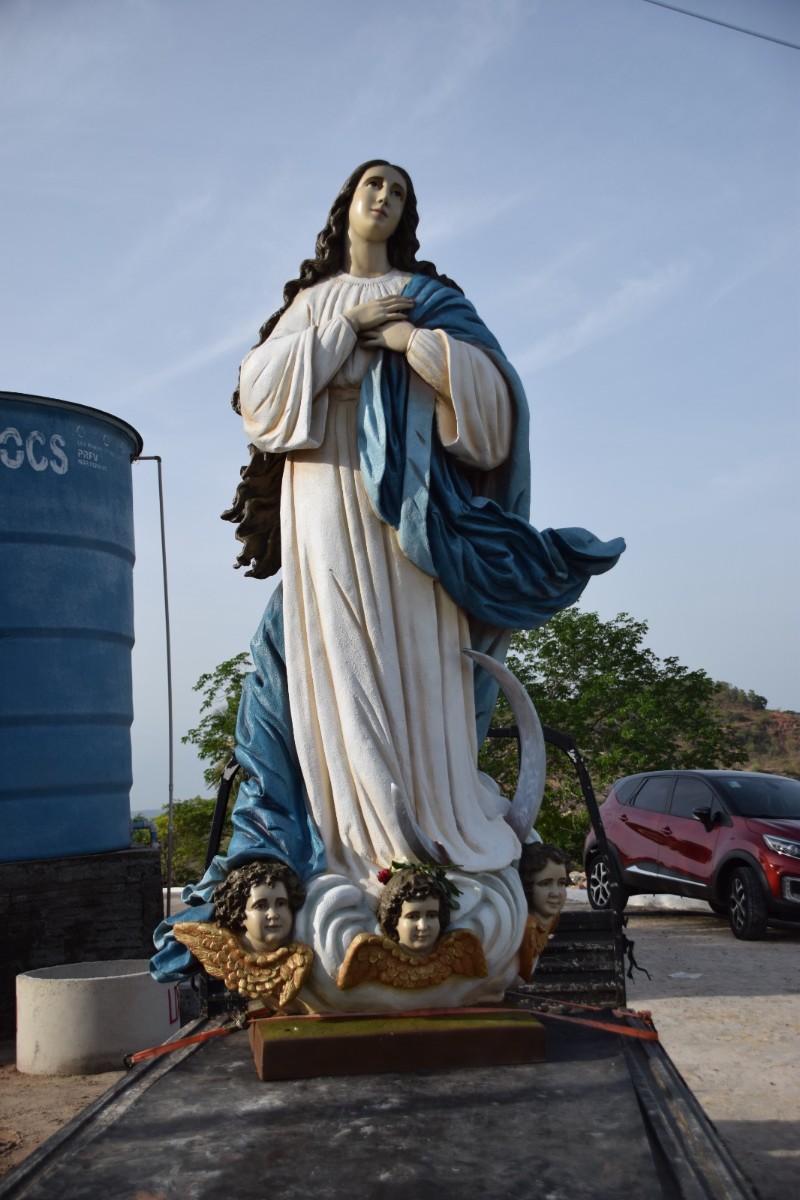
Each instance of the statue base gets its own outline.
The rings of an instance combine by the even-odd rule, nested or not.
[[[248,1030],[257,1073],[262,1081],[330,1076],[346,1076],[404,1071],[514,1065],[546,1061],[546,1040],[543,1025],[528,1012],[510,1009],[469,1008],[436,1010],[425,1012],[274,1017],[254,1022]]]

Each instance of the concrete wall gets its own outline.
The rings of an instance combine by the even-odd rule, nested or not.
[[[158,849],[140,847],[111,853],[36,861],[0,863],[0,1037],[13,1038],[15,1026],[15,976],[22,971],[68,963],[98,960],[149,958],[153,951],[152,934],[162,917],[162,890]]]

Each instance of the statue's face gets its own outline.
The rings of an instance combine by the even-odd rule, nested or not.
[[[366,171],[357,184],[349,209],[349,229],[351,233],[369,242],[386,242],[397,229],[405,204],[407,187],[403,176],[391,166],[377,166]]]
[[[289,937],[292,927],[293,917],[285,884],[280,881],[273,884],[255,885],[251,888],[246,907],[242,939],[250,950],[263,952],[275,950]]]
[[[561,912],[565,904],[568,881],[566,867],[549,859],[544,867],[535,874],[533,882],[533,912],[543,920],[550,920]]]
[[[408,900],[403,902],[397,925],[397,940],[402,947],[413,954],[424,955],[432,953],[441,931],[440,910],[438,897],[430,895],[420,899]]]

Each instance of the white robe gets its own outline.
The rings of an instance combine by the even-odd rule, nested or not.
[[[469,644],[468,620],[439,583],[414,566],[400,550],[395,531],[376,516],[365,491],[359,466],[356,420],[359,387],[374,353],[361,349],[344,311],[371,299],[401,292],[410,276],[394,270],[376,280],[340,274],[300,293],[266,342],[249,353],[241,366],[240,395],[246,435],[259,449],[287,454],[282,488],[281,523],[286,660],[295,740],[312,813],[325,845],[329,868],[374,892],[376,871],[395,860],[414,857],[397,818],[398,805],[405,805],[424,834],[443,845],[452,862],[468,872],[498,871],[519,856],[519,841],[503,818],[508,802],[478,769],[471,662],[460,651]],[[508,454],[514,417],[504,377],[483,352],[437,331],[417,330],[408,348],[407,362],[426,384],[441,443],[461,461],[482,470],[497,466]]]

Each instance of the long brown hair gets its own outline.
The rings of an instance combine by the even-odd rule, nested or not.
[[[387,242],[387,256],[393,268],[438,279],[447,286],[462,291],[456,282],[439,272],[432,262],[416,259],[419,243],[416,233],[419,220],[416,195],[411,178],[405,169],[380,158],[361,163],[347,178],[331,208],[326,224],[317,237],[314,257],[302,261],[297,278],[286,282],[283,291],[283,305],[263,323],[256,346],[262,345],[271,334],[280,318],[300,292],[343,269],[349,209],[357,186],[364,174],[374,166],[391,166],[402,175],[406,183],[406,199],[398,227]],[[263,452],[250,445],[250,463],[240,469],[241,478],[232,506],[221,514],[223,519],[237,523],[236,537],[243,545],[234,565],[248,567],[246,575],[265,579],[280,569],[280,492],[284,455]],[[234,410],[241,412],[238,385],[231,400]]]

